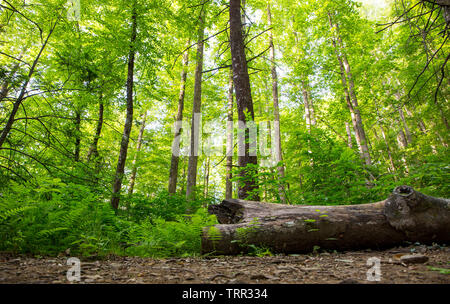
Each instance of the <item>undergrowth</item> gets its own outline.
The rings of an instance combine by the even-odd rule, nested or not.
[[[110,254],[158,257],[196,255],[200,253],[202,227],[217,223],[215,217],[208,214],[205,208],[201,207],[204,201],[195,201],[187,202],[183,197],[161,193],[153,198],[140,197],[132,200],[128,200],[121,210],[115,211],[101,194],[93,192],[86,186],[69,183],[65,184],[58,179],[41,179],[37,188],[29,184],[12,183],[0,196],[0,251],[46,255],[57,255],[69,249],[72,255],[90,256],[95,255],[101,256]]]

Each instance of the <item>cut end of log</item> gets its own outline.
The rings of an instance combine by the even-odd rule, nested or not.
[[[405,196],[405,197],[409,196],[414,193],[414,189],[412,187],[405,185],[404,185],[396,187],[393,191],[393,194],[396,195]]]

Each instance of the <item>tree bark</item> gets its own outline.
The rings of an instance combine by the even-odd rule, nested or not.
[[[127,105],[126,118],[122,137],[119,155],[113,186],[112,193],[111,204],[114,209],[118,208],[120,200],[120,194],[124,172],[128,149],[129,139],[132,127],[133,113],[133,88],[134,76],[135,50],[135,44],[137,32],[137,20],[136,3],[134,0],[132,11],[132,25],[130,41],[130,48],[128,56],[127,85],[126,83],[127,95]]]
[[[191,126],[191,135],[189,155],[186,194],[187,199],[195,199],[195,191],[197,176],[198,157],[200,137],[200,125],[202,84],[203,57],[204,49],[204,43],[203,41],[204,37],[205,15],[203,9],[199,17],[199,21],[197,51],[194,91],[194,95],[192,115]]]
[[[273,39],[272,29],[269,33],[269,41],[270,55],[271,65],[272,87],[273,102],[274,114],[274,130],[275,138],[273,139],[275,144],[275,160],[277,164],[280,164],[283,160],[282,154],[280,125],[279,104],[278,84],[278,80],[275,61],[276,60],[275,51]],[[286,202],[285,193],[284,183],[285,171],[284,165],[277,165],[278,181],[278,189],[280,201],[284,203]],[[268,19],[269,23],[269,27],[272,27],[272,19],[270,7],[268,3],[267,10]]]
[[[132,170],[130,178],[130,181],[128,189],[128,195],[132,195],[134,190],[135,183],[137,172],[137,163],[140,151],[142,146],[143,136],[145,129],[146,125],[147,111],[145,111],[143,115],[141,127],[139,132],[137,144],[136,148],[136,152],[133,159],[132,164]]]
[[[310,133],[312,122],[312,114],[310,110],[310,101],[309,99],[307,86],[304,80],[301,81],[302,85],[302,93],[304,102],[305,114],[305,119],[307,128]]]
[[[104,95],[100,94],[99,102],[98,117],[95,135],[87,156],[89,162],[92,158],[96,159],[99,155],[98,150],[98,142],[101,136],[101,133],[103,125],[103,119],[104,111],[103,96]]]
[[[350,127],[348,122],[345,122],[346,131],[347,135],[347,143],[348,147],[352,149],[353,148],[351,132]]]
[[[228,199],[232,198],[232,190],[233,192],[232,185],[233,187],[232,178],[233,154],[234,147],[233,142],[234,129],[233,128],[233,72],[231,68],[230,70],[229,84],[228,95],[227,120],[227,125],[226,154],[226,181],[225,198]]]
[[[180,149],[180,139],[182,130],[182,126],[184,103],[185,91],[187,75],[187,70],[189,62],[189,54],[187,50],[183,57],[183,69],[181,73],[181,78],[180,91],[178,101],[178,106],[176,119],[175,124],[175,132],[174,139],[172,145],[172,150],[171,165],[170,170],[168,191],[172,194],[176,193],[178,174],[179,157]],[[190,45],[190,39],[187,44]]]
[[[248,251],[248,245],[253,245],[267,247],[273,252],[280,253],[299,253],[310,252],[318,245],[321,249],[334,250],[353,250],[367,248],[378,249],[400,245],[406,241],[427,243],[436,242],[450,242],[450,200],[428,196],[414,190],[408,186],[401,186],[396,188],[386,200],[375,203],[344,206],[297,206],[256,202],[235,199],[225,200],[219,205],[211,205],[208,210],[217,216],[219,223],[214,229],[205,226],[202,237],[202,252],[230,255]]]
[[[75,117],[75,144],[74,159],[77,163],[80,159],[81,141],[81,112],[80,110],[76,110]]]
[[[400,128],[397,134],[397,140],[400,147],[404,149],[407,148],[408,144],[405,134],[403,131],[403,128]],[[397,122],[398,124],[398,121]]]
[[[239,131],[238,142],[239,146],[238,151],[238,165],[240,169],[239,175],[242,179],[238,182],[238,197],[243,199],[253,194],[255,199],[258,199],[258,187],[256,179],[252,175],[251,171],[256,170],[257,162],[256,151],[250,151],[250,141],[256,141],[256,138],[250,138],[250,132],[245,126],[250,122],[254,122],[254,114],[248,70],[245,52],[240,11],[240,0],[230,0],[230,6],[229,10],[230,16],[230,41],[234,84],[239,122]],[[248,165],[253,165],[253,168],[249,168]]]
[[[208,157],[206,157],[205,163],[204,180],[204,197],[207,197],[208,195],[209,182],[210,168],[210,158]]]

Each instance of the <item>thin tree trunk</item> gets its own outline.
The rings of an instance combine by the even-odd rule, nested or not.
[[[141,126],[138,137],[138,139],[136,148],[136,152],[133,159],[132,164],[132,169],[128,191],[128,195],[132,195],[134,190],[134,188],[137,172],[137,162],[142,145],[144,131],[146,126],[147,111],[145,111],[143,115]]]
[[[135,55],[135,44],[137,32],[137,23],[136,0],[133,3],[131,20],[132,18],[132,25],[130,41],[130,48],[128,56],[128,61],[127,82],[126,86],[127,90],[127,105],[126,118],[121,143],[119,155],[113,186],[111,204],[114,209],[118,208],[120,200],[120,194],[124,172],[127,155],[130,134],[131,132],[133,116],[133,87]]]
[[[225,195],[226,199],[232,198],[232,176],[233,154],[234,147],[233,142],[233,134],[234,136],[233,129],[233,73],[231,68],[230,70],[228,97],[227,120],[227,130],[226,149],[227,153],[226,160],[226,191]]]
[[[230,40],[233,74],[233,79],[235,91],[238,114],[239,126],[239,131],[241,135],[245,133],[245,140],[242,140],[242,136],[239,136],[239,146],[238,165],[240,168],[240,177],[244,179],[239,182],[238,191],[238,198],[247,198],[250,194],[254,195],[253,199],[258,199],[259,194],[251,192],[257,192],[258,186],[255,177],[251,176],[257,165],[257,160],[256,151],[252,152],[250,150],[250,133],[248,129],[245,129],[245,125],[249,122],[254,122],[254,116],[253,103],[251,93],[250,83],[244,45],[240,12],[240,0],[230,0],[230,6],[229,10],[230,16]],[[247,168],[248,164],[253,165],[254,169]],[[255,141],[257,139],[252,137],[251,141]]]
[[[420,130],[424,133],[428,132],[427,131],[426,127],[422,119],[419,119],[418,122],[418,126]]]
[[[203,9],[198,20],[199,21],[197,51],[195,77],[194,94],[191,129],[190,153],[189,157],[186,196],[187,199],[191,199],[195,198],[195,191],[197,175],[198,153],[199,147],[200,125],[201,106],[202,82],[203,56],[204,49],[203,36],[204,38],[205,15]]]
[[[348,79],[349,91],[352,103],[353,112],[355,117],[356,127],[358,130],[360,143],[359,143],[361,150],[362,156],[365,161],[366,165],[371,165],[371,159],[368,144],[368,142],[364,128],[361,115],[359,109],[358,103],[355,91],[355,87],[353,77],[349,63],[347,57],[345,47],[340,36],[339,29],[339,25],[335,23],[337,38],[341,50],[344,67]]]
[[[77,163],[80,159],[81,139],[81,112],[78,108],[76,111],[75,120],[75,146],[74,159]]]
[[[306,85],[304,80],[301,81],[302,85],[302,91],[304,103],[305,113],[305,119],[307,128],[310,133],[311,127],[311,115],[310,110],[308,93]]]
[[[183,57],[183,69],[181,73],[181,80],[177,114],[175,124],[175,134],[172,146],[172,154],[170,172],[168,189],[169,193],[174,194],[176,191],[178,175],[179,156],[180,148],[180,139],[182,130],[181,126],[182,126],[184,103],[185,91],[187,75],[187,70],[189,62],[189,54],[187,50]],[[190,39],[187,44],[190,45]]]
[[[210,168],[210,158],[208,157],[206,157],[205,169],[204,178],[204,197],[207,197],[208,195],[209,180]]]
[[[39,52],[35,59],[23,84],[19,95],[13,104],[13,108],[10,114],[7,122],[0,135],[0,148],[2,147],[10,131],[15,120],[15,116],[25,96],[27,87],[29,83],[41,56],[58,22],[55,22],[53,26],[50,30],[48,35],[47,35],[46,39],[41,47]]]
[[[311,125],[314,126],[316,125],[316,119],[314,106],[314,102],[312,98],[309,98],[309,107],[310,113]]]
[[[331,39],[339,63],[341,75],[341,80],[344,90],[346,100],[352,119],[356,139],[361,156],[367,165],[371,164],[370,155],[360,113],[358,107],[356,96],[354,89],[354,84],[350,68],[342,41],[339,35],[338,25],[333,23],[331,13],[328,13],[330,28],[332,29],[336,26],[336,38]],[[340,43],[338,47],[336,41]],[[348,85],[346,79],[348,76]]]
[[[101,134],[103,123],[104,107],[102,94],[100,94],[99,104],[98,115],[96,130],[93,141],[88,153],[87,158],[89,162],[92,158],[97,158],[99,154],[98,151],[98,142],[101,136]]]
[[[186,182],[186,162],[184,157],[182,161],[183,168],[183,172],[181,178],[181,187],[180,192],[182,193],[186,190],[184,189]]]
[[[353,148],[351,132],[351,130],[348,122],[345,122],[346,131],[347,135],[347,144],[349,148]]]
[[[379,124],[382,135],[384,141],[386,146],[386,150],[388,154],[389,159],[392,172],[395,172],[396,170],[395,166],[391,152],[388,140],[383,127],[382,124]]]
[[[402,128],[401,127],[397,134],[397,140],[400,147],[404,149],[405,148],[407,148],[408,144],[405,134]]]
[[[401,106],[398,106],[397,109],[402,122],[408,144],[412,144],[412,135],[410,130],[406,122],[404,114]]]
[[[279,164],[283,161],[282,154],[281,140],[280,121],[279,109],[278,86],[278,80],[275,61],[275,50],[273,40],[273,36],[272,31],[269,31],[269,38],[270,56],[271,64],[272,86],[273,103],[274,113],[274,130],[275,138],[273,139],[275,144],[275,160],[277,164]],[[285,176],[285,169],[283,164],[277,166],[278,178],[278,189],[279,193],[280,201],[284,203],[286,202],[284,185],[283,180]],[[269,25],[269,27],[272,27],[272,19],[270,7],[268,3],[267,10]]]
[[[363,158],[361,144],[361,140],[359,130],[357,124],[355,113],[350,98],[350,94],[348,88],[347,82],[344,65],[336,42],[335,38],[331,39],[340,68],[341,81],[344,92],[346,102],[349,109],[355,134],[355,138],[360,152],[361,158]],[[330,25],[331,30],[334,27],[330,13],[328,13]]]

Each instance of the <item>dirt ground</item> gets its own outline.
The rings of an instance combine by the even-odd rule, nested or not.
[[[66,264],[68,257],[36,257],[6,253],[0,253],[0,283],[46,283],[67,284],[76,283],[80,284],[93,283],[156,283],[160,284],[171,283],[207,284],[216,283],[237,284],[250,283],[292,283],[296,284],[313,283],[419,283],[450,284],[450,247],[417,245],[406,247],[399,247],[381,251],[358,251],[335,253],[322,253],[303,255],[279,255],[267,257],[233,256],[201,258],[177,258],[159,259],[110,256],[102,259],[82,258],[80,263],[81,275],[80,282],[70,282],[65,275],[71,266]],[[380,259],[381,281],[367,281],[367,273],[373,265],[367,265],[367,260],[372,257]],[[429,258],[426,263],[405,264],[398,259],[401,255],[410,253],[421,254]]]

